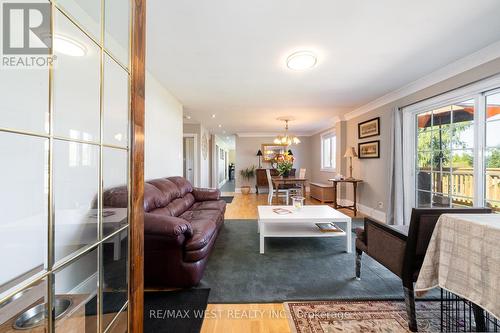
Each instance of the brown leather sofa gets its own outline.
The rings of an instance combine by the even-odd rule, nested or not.
[[[189,181],[181,177],[170,177],[150,180],[145,183],[144,194],[144,209],[145,213],[144,224],[144,266],[145,286],[150,287],[188,287],[197,285],[201,280],[207,261],[224,220],[224,216],[226,205],[225,201],[220,200],[220,191],[216,189],[193,188]],[[117,207],[118,202],[124,199],[123,191],[114,189],[107,191],[104,195],[104,205]]]
[[[484,208],[441,208],[419,209],[413,208],[409,226],[400,226],[388,225],[365,218],[364,228],[356,228],[356,278],[361,279],[361,257],[363,252],[367,254],[401,278],[407,311],[409,328],[413,333],[417,331],[414,288],[413,283],[417,280],[435,225],[442,214],[490,214],[492,209]]]

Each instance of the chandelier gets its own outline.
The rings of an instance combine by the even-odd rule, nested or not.
[[[300,139],[297,137],[289,134],[288,131],[289,127],[288,126],[289,119],[281,119],[279,120],[285,121],[285,131],[283,135],[278,135],[274,140],[274,144],[286,145],[288,146],[292,144],[297,144],[301,143]]]

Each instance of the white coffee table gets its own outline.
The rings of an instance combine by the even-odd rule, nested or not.
[[[265,238],[272,237],[346,237],[346,252],[351,253],[352,234],[351,229],[351,218],[344,214],[326,205],[306,205],[297,211],[291,206],[258,206],[258,230],[260,234],[260,253],[264,254],[264,246]],[[321,232],[315,223],[332,222],[336,224],[345,223],[345,227],[344,232]],[[275,208],[284,208],[293,212],[290,214],[285,214],[281,215],[274,212]],[[342,228],[344,226],[338,225]]]

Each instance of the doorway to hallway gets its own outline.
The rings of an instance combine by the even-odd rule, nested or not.
[[[192,185],[195,184],[195,142],[196,138],[193,136],[185,136],[183,139],[183,177],[190,181]]]

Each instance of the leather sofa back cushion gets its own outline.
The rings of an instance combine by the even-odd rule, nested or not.
[[[165,178],[158,179],[154,179],[146,182],[151,184],[160,190],[163,195],[161,199],[158,207],[164,207],[168,205],[172,201],[180,197],[181,195],[180,191],[176,184]]]
[[[163,194],[158,188],[148,183],[144,183],[144,208],[145,212],[150,212],[155,209],[161,207],[161,204],[163,200],[164,195]]]
[[[167,207],[172,215],[173,216],[178,217],[186,211],[193,205],[195,201],[194,197],[191,193],[187,193],[187,194],[180,198],[178,198],[168,204]]]
[[[176,176],[177,177],[172,177],[166,178],[170,181],[173,182],[177,186],[180,191],[180,196],[184,197],[187,193],[191,193],[193,190],[191,183],[189,181],[182,177]]]
[[[104,191],[103,196],[103,207],[128,208],[128,191],[127,186],[121,186],[113,188]],[[97,208],[97,197],[94,202],[93,207]]]

